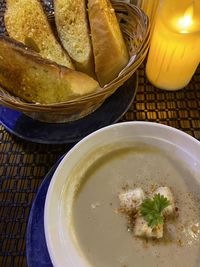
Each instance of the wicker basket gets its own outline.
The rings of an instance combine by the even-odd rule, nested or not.
[[[22,112],[31,117],[38,120],[48,122],[55,122],[60,123],[79,119],[87,115],[97,109],[104,101],[107,98],[117,90],[124,82],[130,78],[144,60],[148,50],[149,44],[149,24],[147,16],[138,8],[132,5],[123,2],[111,1],[118,17],[123,34],[125,40],[130,54],[130,60],[128,64],[119,74],[114,80],[102,88],[93,93],[62,103],[52,104],[46,105],[29,103],[11,94],[0,86],[0,103],[3,105]],[[52,13],[50,9],[48,15],[50,20],[52,20]]]

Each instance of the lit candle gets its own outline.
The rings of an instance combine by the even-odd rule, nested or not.
[[[146,74],[151,83],[160,88],[170,90],[177,90],[183,88],[189,83],[200,61],[200,7],[199,0],[194,1],[188,0],[176,0],[173,4],[171,0],[166,0],[160,8],[153,34],[152,41],[148,57],[146,68]]]

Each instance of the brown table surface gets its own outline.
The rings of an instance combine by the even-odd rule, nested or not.
[[[30,209],[35,195],[45,175],[59,157],[68,151],[73,145],[45,145],[28,142],[20,139],[8,133],[1,124],[0,129],[0,266],[26,266],[26,259],[25,252],[26,228]],[[163,91],[155,88],[148,82],[144,74],[144,68],[141,67],[139,73],[139,88],[134,102],[131,107],[121,120],[124,121],[133,121],[137,120],[157,122],[163,124],[169,125],[182,130],[200,140],[200,69],[198,69],[190,84],[185,89],[174,92]]]

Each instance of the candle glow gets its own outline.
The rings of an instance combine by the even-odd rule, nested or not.
[[[193,23],[193,13],[194,15],[193,5],[187,9],[183,17],[179,18],[178,21],[177,26],[178,24],[178,28],[181,33],[186,33],[190,31],[188,30],[192,27]]]
[[[187,4],[181,15],[180,10],[171,8],[172,4],[171,0],[165,0],[167,7],[164,13],[158,14],[155,27],[152,38],[152,41],[148,57],[146,68],[146,74],[151,83],[162,89],[173,90],[177,90],[183,88],[189,83],[200,61],[200,37],[199,16],[194,17],[194,14],[200,12],[200,6],[196,13],[195,4],[188,3],[190,0],[177,0],[176,5],[178,1],[181,8],[185,1]]]

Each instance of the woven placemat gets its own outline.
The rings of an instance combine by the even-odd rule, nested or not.
[[[192,80],[187,87],[179,91],[174,91],[170,92],[162,90],[156,88],[150,84],[145,76],[145,70],[144,66],[141,66],[139,74],[139,89],[132,107],[127,113],[124,118],[126,120],[137,120],[157,122],[177,128],[187,133],[200,140],[200,66],[197,70]]]
[[[43,178],[58,158],[70,149],[73,145],[46,145],[36,144],[24,141],[10,134],[0,125],[0,266],[8,266],[15,267],[27,266],[25,254],[25,235],[28,218],[33,199]],[[182,130],[200,140],[200,69],[198,69],[190,84],[185,89],[175,92],[168,92],[157,89],[148,82],[145,76],[144,65],[139,70],[139,88],[134,102],[121,121],[130,121],[134,120],[151,121],[160,123],[172,126]],[[5,33],[3,26],[2,13],[0,12],[0,34]],[[0,0],[0,11],[5,7],[4,1]],[[49,1],[46,0],[47,6]]]
[[[28,218],[33,199],[43,178],[48,171],[58,158],[70,149],[73,145],[44,145],[27,142],[9,134],[1,125],[0,128],[0,221],[0,266],[26,266],[25,249],[25,235]],[[139,73],[139,88],[134,103],[121,121],[139,120],[152,121],[173,126],[190,134],[200,140],[200,70],[198,70],[192,81],[185,89],[178,92],[170,92],[162,91],[153,87],[146,79],[144,73],[144,69],[142,66]]]

